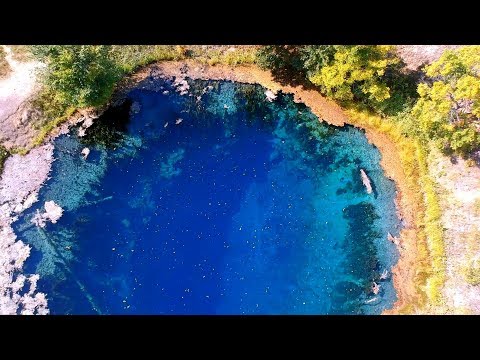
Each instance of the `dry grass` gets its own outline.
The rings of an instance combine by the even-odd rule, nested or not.
[[[9,45],[13,53],[13,58],[17,61],[22,62],[26,62],[32,60],[33,60],[33,56],[29,49],[30,48],[26,45]]]
[[[478,199],[475,199],[474,203],[473,207],[474,205],[474,211],[476,216],[480,216],[480,198],[476,198]]]
[[[466,253],[474,256],[468,256],[466,262],[465,266],[463,266],[461,273],[467,283],[471,285],[475,286],[480,284],[480,259],[474,254],[478,254],[480,250],[480,231],[476,228],[469,232],[465,239],[467,246],[467,251]]]
[[[468,264],[463,270],[463,274],[465,281],[469,284],[473,286],[476,286],[480,284],[480,261],[476,259],[475,260],[471,259]]]
[[[8,63],[5,58],[6,54],[4,49],[2,48],[4,47],[0,47],[0,79],[5,77],[10,73],[11,69]]]
[[[10,154],[9,153],[4,147],[0,145],[0,174],[3,172],[3,168],[5,160],[7,159]]]
[[[192,57],[202,63],[212,66],[219,64],[224,64],[234,66],[244,64],[255,64],[257,48],[256,46],[232,46],[224,45],[222,46],[191,46]]]

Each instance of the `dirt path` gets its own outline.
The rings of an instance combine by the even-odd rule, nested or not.
[[[29,118],[30,112],[28,108],[28,101],[37,90],[36,75],[36,70],[43,65],[37,61],[20,62],[15,60],[11,48],[2,44],[2,46],[6,53],[6,60],[12,70],[7,77],[0,81],[0,141],[5,147],[10,148],[25,145],[33,136],[34,131],[29,122]]]

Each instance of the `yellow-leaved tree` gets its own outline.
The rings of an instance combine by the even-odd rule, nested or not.
[[[340,100],[352,100],[356,97],[360,99],[365,99],[372,103],[380,103],[390,97],[390,89],[385,83],[383,79],[387,67],[398,62],[398,58],[394,55],[393,46],[362,45],[343,46],[334,46],[335,50],[334,59],[324,66],[317,72],[310,75],[309,80],[314,84],[320,86],[323,91],[330,97]]]
[[[463,155],[477,149],[480,143],[479,127],[480,113],[480,46],[466,46],[458,49],[445,51],[437,61],[426,67],[427,83],[418,84],[418,92],[420,97],[412,110],[412,114],[415,118],[423,134],[430,139],[437,139],[443,149],[452,151]]]

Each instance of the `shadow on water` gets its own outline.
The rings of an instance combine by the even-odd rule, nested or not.
[[[247,313],[280,314],[359,313],[379,270],[391,267],[392,259],[379,257],[377,244],[395,224],[394,185],[383,179],[378,150],[371,146],[361,132],[351,127],[341,129],[322,123],[302,104],[296,104],[291,95],[279,93],[275,102],[266,101],[264,88],[259,86],[209,81],[190,81],[189,96],[179,95],[171,83],[159,82],[157,91],[137,89],[129,94],[130,100],[107,110],[80,139],[74,134],[56,139],[58,155],[51,178],[39,196],[39,203],[53,199],[66,210],[60,222],[49,227],[49,236],[28,229],[34,206],[25,213],[18,228],[20,236],[44,254],[41,288],[56,298],[51,301],[52,313],[75,313],[146,314],[234,314]],[[380,198],[366,194],[359,173],[359,167],[367,169]],[[381,284],[385,293],[376,312],[391,304],[394,298],[393,286],[387,282]],[[80,157],[81,147],[89,144],[93,151],[87,160]],[[138,111],[130,111],[133,103]]]
[[[80,142],[85,145],[91,146],[96,145],[102,145],[108,149],[113,149],[117,147],[124,138],[126,132],[127,132],[130,119],[130,111],[132,103],[131,99],[126,99],[123,103],[117,106],[108,108],[99,118],[95,119],[93,125],[88,128],[84,137],[80,138]]]

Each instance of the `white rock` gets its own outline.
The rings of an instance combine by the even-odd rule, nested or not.
[[[48,217],[52,223],[56,223],[58,219],[60,219],[63,213],[63,209],[53,201],[49,201],[45,202],[44,207],[46,211],[45,213],[46,217]]]
[[[84,120],[82,125],[85,129],[93,125],[93,118],[91,117],[86,117],[85,120]]]
[[[267,90],[266,92],[265,90],[265,96],[266,94],[267,101],[271,102],[275,100],[277,97],[271,90]]]
[[[82,149],[81,153],[84,159],[86,159],[90,153],[90,149],[86,147],[83,149]]]

